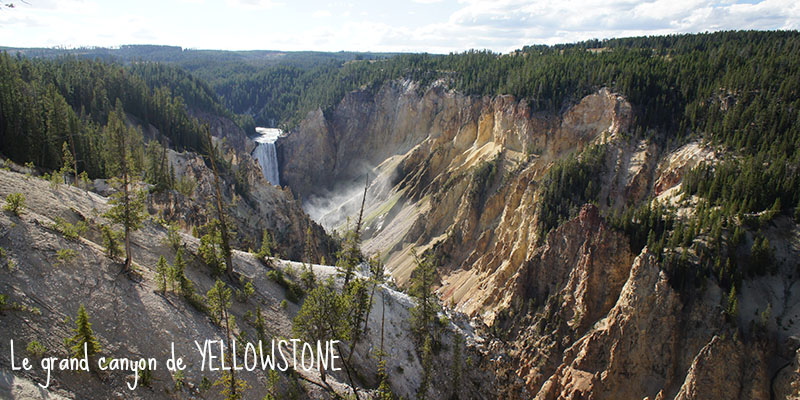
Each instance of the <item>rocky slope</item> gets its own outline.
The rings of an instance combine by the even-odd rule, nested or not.
[[[432,251],[441,265],[439,293],[443,303],[481,320],[498,340],[492,341],[487,367],[496,371],[500,396],[506,398],[789,398],[793,373],[800,314],[800,298],[791,291],[798,281],[797,257],[800,253],[797,224],[787,217],[776,218],[765,231],[775,250],[779,266],[773,275],[745,279],[738,294],[739,312],[735,318],[725,317],[728,293],[711,281],[701,290],[687,292],[673,289],[656,256],[645,248],[639,255],[632,252],[626,236],[609,228],[603,218],[626,205],[657,199],[682,218],[692,214],[696,199],[681,198],[680,185],[685,173],[700,162],[716,163],[718,153],[703,142],[691,142],[681,147],[668,147],[630,131],[635,105],[603,88],[554,115],[532,113],[525,102],[509,96],[475,98],[447,90],[440,82],[424,89],[409,81],[394,81],[373,92],[365,90],[349,93],[330,113],[311,112],[296,131],[277,142],[282,179],[303,202],[305,210],[328,227],[343,227],[346,217],[356,218],[367,175],[367,202],[364,250],[369,253],[381,252],[396,280],[402,285],[414,269],[410,251]],[[539,229],[541,185],[550,167],[569,155],[579,154],[591,144],[605,148],[594,184],[600,186],[597,205],[585,207],[545,237]],[[769,306],[771,314],[761,317]]]
[[[136,273],[133,279],[120,274],[120,263],[105,256],[98,226],[107,222],[102,215],[109,207],[107,198],[92,192],[65,185],[54,187],[48,182],[19,173],[0,170],[0,197],[19,190],[25,195],[27,207],[21,216],[0,212],[0,245],[6,253],[0,263],[0,293],[7,296],[7,302],[0,311],[0,362],[2,374],[0,396],[15,398],[219,398],[217,387],[208,388],[203,382],[216,380],[218,372],[200,371],[200,359],[193,340],[220,340],[225,333],[208,316],[176,293],[161,293],[154,282],[155,266],[160,255],[172,262],[176,251],[166,244],[167,229],[150,218],[133,236],[133,257]],[[362,396],[375,387],[376,367],[373,352],[379,345],[382,321],[387,342],[388,368],[392,373],[390,383],[395,392],[408,398],[413,397],[420,380],[420,361],[409,333],[408,314],[412,301],[405,295],[384,286],[378,288],[370,315],[366,337],[357,345],[353,359]],[[129,391],[124,383],[132,381],[131,372],[54,372],[50,389],[42,390],[35,386],[47,378],[41,368],[11,374],[9,344],[14,339],[17,357],[30,356],[23,348],[32,341],[39,341],[48,356],[67,357],[64,339],[73,334],[74,319],[80,304],[85,305],[104,356],[136,358],[155,357],[160,361],[150,386]],[[286,301],[285,289],[267,278],[267,271],[277,267],[290,279],[302,268],[299,263],[274,259],[274,267],[266,266],[249,253],[234,251],[235,275],[254,284],[255,292],[250,298],[234,300],[232,311],[240,337],[256,338],[252,314],[259,308],[267,324],[266,331],[270,338],[291,337],[291,321],[300,305]],[[319,374],[302,371],[297,375],[280,373],[279,397],[330,398],[329,392],[322,389]],[[199,293],[204,294],[214,282],[211,272],[195,256],[200,241],[181,231],[180,238],[186,251],[187,275]],[[443,340],[451,349],[443,351],[437,359],[433,395],[444,396],[453,391],[449,376],[453,370],[452,351],[453,332]],[[480,387],[493,378],[490,372],[472,371],[463,365],[463,391],[492,399],[491,386]],[[184,355],[188,366],[182,391],[174,389],[177,378],[164,368],[171,342],[175,343],[176,353]],[[261,398],[266,394],[267,374],[258,370],[239,375],[251,385],[244,398]],[[71,223],[85,222],[89,229],[77,239],[68,239],[53,228],[57,216]],[[481,359],[481,339],[469,330],[452,325],[449,331],[468,333],[467,348],[460,349],[465,358]],[[343,371],[329,375],[328,383],[340,394],[349,391]],[[336,274],[334,267],[313,265],[319,279]],[[227,282],[233,289],[242,289],[239,282]],[[72,256],[63,256],[63,250],[72,250]]]

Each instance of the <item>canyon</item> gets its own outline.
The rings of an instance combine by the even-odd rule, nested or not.
[[[532,112],[526,101],[509,96],[465,96],[437,83],[425,88],[410,80],[397,80],[375,88],[350,92],[331,111],[312,110],[292,133],[276,141],[281,178],[313,218],[330,229],[352,229],[367,182],[362,248],[367,255],[380,254],[398,285],[406,285],[414,267],[412,252],[432,252],[439,262],[438,296],[444,305],[490,331],[502,333],[490,345],[491,363],[487,368],[496,371],[501,398],[708,398],[710,392],[721,398],[788,398],[793,391],[774,383],[792,380],[798,371],[785,366],[796,358],[800,297],[790,289],[798,282],[797,261],[800,250],[800,228],[786,216],[772,222],[766,233],[781,263],[773,275],[745,280],[739,299],[739,312],[733,324],[724,317],[728,294],[713,282],[690,296],[672,287],[658,260],[647,247],[634,254],[625,235],[610,228],[603,219],[631,204],[653,201],[670,206],[679,215],[691,215],[697,199],[683,197],[680,186],[686,173],[701,162],[714,163],[720,155],[712,145],[698,140],[679,146],[661,143],[631,129],[636,106],[605,87],[576,101],[559,114]],[[538,206],[544,177],[557,162],[596,147],[604,149],[595,184],[599,186],[598,202],[574,212],[574,217],[549,233],[536,229],[542,217]],[[772,310],[764,321],[763,311]]]

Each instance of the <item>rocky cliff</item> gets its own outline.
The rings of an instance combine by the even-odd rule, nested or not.
[[[368,183],[363,248],[368,254],[380,252],[398,283],[405,283],[414,267],[411,250],[432,252],[439,263],[441,302],[480,320],[497,340],[489,344],[487,367],[495,371],[501,398],[761,398],[789,396],[792,366],[782,367],[795,357],[799,298],[790,291],[798,280],[796,259],[800,252],[797,224],[782,216],[766,232],[783,261],[773,276],[746,279],[738,296],[740,311],[734,319],[727,314],[728,293],[712,282],[700,290],[675,289],[658,257],[646,248],[639,255],[631,249],[627,235],[610,228],[604,219],[624,207],[654,200],[667,205],[681,218],[692,215],[696,199],[682,197],[680,189],[684,175],[699,162],[715,163],[718,151],[699,141],[676,148],[631,131],[636,106],[604,88],[571,104],[558,114],[532,113],[526,102],[509,96],[473,98],[446,89],[441,82],[422,89],[410,81],[394,81],[376,89],[351,92],[331,112],[312,111],[294,132],[277,142],[282,179],[303,202],[310,214],[328,227],[341,227],[357,216],[366,178]],[[595,204],[569,213],[575,216],[548,233],[542,230],[541,197],[548,170],[568,157],[583,157],[588,146],[602,146],[603,154],[590,183],[599,186]]]

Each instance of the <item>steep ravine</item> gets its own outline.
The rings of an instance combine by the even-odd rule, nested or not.
[[[501,398],[689,399],[729,398],[788,398],[795,369],[778,369],[794,359],[800,336],[800,297],[789,290],[798,280],[796,259],[800,259],[799,227],[788,217],[777,218],[765,232],[782,262],[774,275],[744,280],[739,299],[740,312],[735,322],[725,320],[726,293],[713,283],[694,293],[682,293],[672,288],[656,257],[646,248],[639,254],[632,253],[627,236],[608,227],[604,216],[629,204],[638,204],[655,197],[684,215],[692,213],[692,199],[681,199],[680,187],[684,174],[700,162],[717,162],[717,150],[698,140],[673,148],[633,134],[631,127],[635,106],[619,95],[602,88],[556,114],[532,113],[524,101],[508,96],[474,98],[448,90],[438,82],[424,89],[409,81],[394,81],[374,91],[350,92],[331,112],[312,111],[296,130],[277,142],[281,179],[303,203],[305,210],[328,227],[341,227],[357,214],[365,179],[369,179],[363,249],[368,254],[381,253],[398,284],[404,285],[413,267],[410,250],[432,250],[441,264],[439,292],[442,303],[475,318],[474,325],[487,324],[494,337],[484,367],[495,371]],[[539,207],[542,179],[556,162],[591,145],[602,145],[605,150],[593,183],[600,186],[597,205],[585,207],[545,237],[541,237]],[[769,304],[773,311],[763,331],[753,332],[760,314]]]

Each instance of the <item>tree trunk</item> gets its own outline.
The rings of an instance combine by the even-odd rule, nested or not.
[[[129,190],[129,181],[127,159],[127,144],[123,136],[122,166],[123,184],[124,219],[125,241],[126,260],[123,271],[127,273],[131,271],[131,266],[132,262],[130,236],[131,220],[131,202]]]

